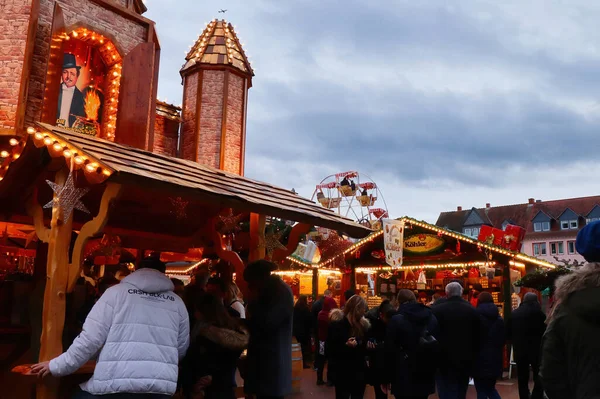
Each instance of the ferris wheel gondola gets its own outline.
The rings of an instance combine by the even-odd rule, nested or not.
[[[367,176],[356,171],[349,171],[331,175],[327,177],[317,184],[312,199],[317,201],[324,207],[335,211],[342,216],[347,217],[367,226],[374,228],[380,228],[381,225],[380,220],[388,217],[387,207],[383,196],[375,182]]]

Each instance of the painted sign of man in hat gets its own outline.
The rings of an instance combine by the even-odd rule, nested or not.
[[[80,75],[80,71],[81,67],[76,64],[75,54],[65,53],[63,61],[62,82],[59,94],[57,117],[57,124],[63,125],[67,127],[72,127],[75,121],[77,116],[85,117],[84,102],[84,97],[82,93],[76,86],[77,81]]]

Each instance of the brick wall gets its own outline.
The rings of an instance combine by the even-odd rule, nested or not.
[[[154,145],[153,152],[164,155],[175,157],[177,156],[179,122],[159,114],[157,114],[155,119],[154,132]]]
[[[20,81],[23,71],[28,27],[32,0],[2,0],[2,18],[0,18],[0,133],[10,134],[14,132],[17,115],[17,109],[20,91]]]
[[[229,172],[239,174],[242,155],[242,148],[241,144],[242,134],[242,121],[244,117],[244,113],[243,104],[245,95],[244,86],[244,79],[234,74],[230,74],[229,79],[228,95],[227,100],[227,114],[225,160],[223,169]]]
[[[124,56],[139,44],[146,41],[148,33],[146,27],[103,8],[99,5],[87,0],[40,0],[40,12],[28,96],[28,101],[26,115],[26,124],[30,124],[41,119],[42,106],[45,80],[46,76],[54,3],[58,2],[63,11],[67,30],[77,23],[84,24],[100,33],[111,37]],[[123,0],[112,0],[119,3]]]
[[[185,159],[195,161],[196,157],[195,141],[196,135],[196,110],[197,102],[198,74],[194,73],[185,77],[184,88],[184,95],[182,117],[183,121],[181,129],[180,149],[181,148],[180,156]]]
[[[222,123],[223,101],[224,71],[208,70],[204,70],[203,75],[201,100],[200,131],[198,146],[198,162],[211,167],[218,168],[220,160],[221,134]]]

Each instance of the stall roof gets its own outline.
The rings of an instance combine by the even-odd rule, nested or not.
[[[533,264],[537,266],[549,268],[556,268],[554,264],[522,253],[508,250],[502,247],[485,243],[456,232],[405,216],[401,218],[397,219],[409,224],[440,234],[454,238],[463,242],[475,245],[483,249],[489,250],[495,253],[505,255],[515,262],[523,262]],[[365,245],[373,241],[383,235],[383,230],[375,232],[355,243],[344,251],[324,260],[317,264],[309,264],[290,255],[287,259],[294,263],[304,267],[316,267],[318,268],[330,266],[336,258],[340,256],[345,256],[355,252]],[[387,265],[380,268],[387,268]],[[410,267],[418,267],[418,265]]]
[[[265,183],[205,166],[192,161],[166,156],[119,144],[92,136],[80,134],[61,128],[39,123],[44,135],[49,136],[53,142],[65,143],[83,156],[92,159],[110,175],[106,181],[169,190],[183,196],[188,196],[244,211],[249,211],[341,231],[353,237],[366,237],[372,230],[321,206],[288,190]],[[27,145],[32,145],[31,135]]]

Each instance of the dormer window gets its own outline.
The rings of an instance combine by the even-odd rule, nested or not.
[[[534,231],[537,232],[549,231],[550,229],[550,222],[548,221],[546,222],[535,222],[534,225]]]
[[[561,220],[561,230],[577,229],[578,227],[578,220]]]
[[[472,238],[476,238],[479,236],[480,228],[478,227],[465,227],[467,228],[463,228],[463,234]]]

